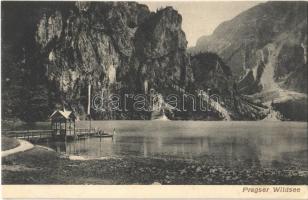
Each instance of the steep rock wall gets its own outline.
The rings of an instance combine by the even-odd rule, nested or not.
[[[250,70],[256,72],[261,63],[273,69],[274,73],[272,78],[276,82],[281,84],[281,87],[306,93],[308,88],[301,83],[307,83],[307,78],[305,79],[301,76],[297,80],[298,71],[307,71],[307,45],[307,2],[269,2],[262,3],[242,13],[234,18],[219,25],[212,35],[200,37],[195,48],[190,49],[190,53],[210,51],[218,53],[230,67],[235,77],[240,80],[247,75]],[[268,49],[271,45],[271,59],[268,60],[269,53]],[[257,89],[253,92],[259,92]]]
[[[53,95],[49,99],[49,110],[64,106],[84,116],[87,103],[87,87],[91,85],[92,95],[103,93],[112,94],[122,94],[126,92],[137,93],[143,93],[152,88],[163,93],[166,82],[171,81],[184,87],[193,78],[186,52],[187,41],[181,27],[182,18],[178,12],[169,7],[152,14],[145,5],[132,2],[42,2],[33,4],[25,2],[15,2],[11,3],[4,3],[3,16],[5,23],[4,42],[6,47],[3,56],[10,54],[9,47],[20,52],[20,58],[17,59],[15,68],[20,71],[20,65],[27,73],[23,73],[23,78],[30,79],[29,89],[41,85]],[[98,113],[97,118],[126,118],[121,115],[107,114],[107,116]],[[13,71],[9,69],[4,76],[14,76]],[[127,118],[140,118],[140,116],[127,116]],[[12,61],[8,61],[7,65],[12,65]],[[19,30],[21,34],[14,32]]]

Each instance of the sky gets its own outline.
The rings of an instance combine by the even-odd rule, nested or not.
[[[195,46],[196,42],[201,36],[206,35],[210,35],[219,24],[223,22],[231,19],[239,14],[244,11],[262,2],[248,1],[235,1],[231,2],[207,1],[169,1],[139,1],[139,3],[146,4],[151,11],[156,11],[157,8],[163,8],[167,6],[171,6],[175,9],[181,14],[183,19],[182,24],[182,28],[185,32],[189,47]]]

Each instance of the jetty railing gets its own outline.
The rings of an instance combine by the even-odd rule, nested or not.
[[[74,137],[78,139],[79,138],[85,138],[90,137],[96,134],[97,134],[98,131],[94,128],[89,129],[85,128],[84,129],[80,128],[81,129],[75,129],[75,133],[71,132],[69,132],[65,135],[68,137]]]
[[[3,133],[6,137],[10,137],[20,139],[28,139],[39,138],[39,139],[52,137],[52,135],[54,132],[54,130],[13,130],[11,131],[2,131]]]
[[[60,132],[55,132],[55,130],[7,130],[3,131],[2,129],[3,136],[10,137],[18,139],[24,139],[28,140],[37,139],[43,139],[61,136]],[[87,138],[92,136],[96,136],[99,134],[99,130],[98,130],[94,128],[89,129],[87,128],[81,128],[79,129],[75,129],[75,132],[67,130],[62,136],[65,136],[64,139],[69,138]]]
[[[94,128],[90,128],[92,129],[77,129],[75,130],[75,134],[79,135],[82,134],[91,134],[89,135],[94,134],[98,131]]]
[[[10,137],[20,139],[32,139],[36,138],[40,139],[45,138],[50,138],[54,136],[55,135],[59,135],[59,133],[55,133],[55,130],[7,130],[2,132],[6,137]],[[66,134],[63,135],[67,136],[87,137],[89,136],[98,134],[97,133],[97,130],[94,128],[89,129],[85,128],[81,128],[79,129],[75,129],[75,135],[73,131],[66,131]]]

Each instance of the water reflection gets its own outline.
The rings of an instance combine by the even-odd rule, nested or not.
[[[152,124],[149,122],[144,122],[140,126],[140,121],[135,124],[130,123],[131,128],[127,123],[122,124],[120,123],[116,124],[120,133],[113,138],[93,138],[66,143],[56,142],[47,145],[59,152],[77,155],[81,155],[94,158],[106,156],[123,156],[127,155],[149,157],[169,157],[191,159],[204,159],[218,165],[222,164],[230,166],[235,166],[241,164],[248,166],[272,166],[276,163],[290,158],[286,153],[303,151],[307,153],[307,140],[306,127],[301,124],[297,126],[290,124],[295,128],[290,131],[284,123],[265,126],[260,129],[260,125],[256,124],[250,124],[248,129],[242,124],[230,124],[226,123],[220,124],[200,123],[195,126],[192,122],[170,123],[160,123],[158,129],[157,124]],[[301,157],[308,154],[302,153],[298,159],[307,164],[307,157]],[[296,158],[296,152],[291,155]],[[103,124],[108,128],[105,123]]]

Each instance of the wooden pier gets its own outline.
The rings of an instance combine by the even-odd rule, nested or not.
[[[96,129],[92,128],[90,129],[75,129],[75,133],[67,134],[66,133],[65,139],[70,139],[68,140],[75,139],[85,139],[97,134],[98,131]]]
[[[5,136],[18,139],[22,139],[31,141],[44,140],[51,139],[63,141],[69,140],[80,139],[85,139],[91,137],[112,137],[112,135],[104,132],[102,133],[93,127],[92,129],[75,129],[75,133],[72,132],[71,134],[68,132],[64,135],[55,132],[55,130],[16,130],[2,131]]]
[[[6,137],[10,137],[18,139],[32,140],[36,139],[40,140],[52,138],[53,132],[55,131],[51,130],[11,130],[9,131],[2,131],[3,133]]]
[[[85,139],[91,137],[97,137],[101,138],[106,137],[110,137],[114,136],[103,131],[98,129],[92,128],[77,128],[75,123],[76,117],[74,113],[71,111],[65,110],[58,110],[54,111],[50,117],[51,123],[51,130],[2,130],[3,135],[14,138],[19,139],[23,139],[31,141],[48,140],[53,140],[64,141],[78,139]]]

